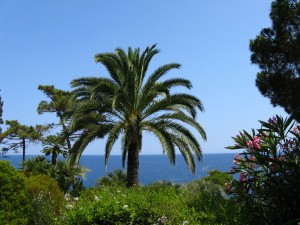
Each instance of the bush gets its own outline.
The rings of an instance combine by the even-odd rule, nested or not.
[[[63,215],[65,207],[65,201],[63,192],[61,192],[59,187],[57,181],[50,177],[45,175],[38,175],[36,176],[32,176],[27,179],[26,183],[34,211],[32,215],[31,222],[33,224],[41,224],[45,225],[49,224],[53,224],[58,221],[59,217]]]
[[[236,166],[232,168],[232,174],[239,174],[239,179],[232,182],[231,194],[235,200],[244,206],[246,211],[245,215],[250,224],[294,224],[300,221],[300,166],[299,162],[300,152],[300,125],[296,126],[291,116],[285,119],[281,117],[277,116],[266,122],[260,120],[261,128],[256,130],[253,129],[251,134],[245,131],[241,132],[237,137],[234,137],[235,145],[227,148],[234,149],[244,149],[244,152],[236,155],[234,159]]]
[[[233,176],[227,173],[219,171],[220,170],[212,170],[208,172],[208,176],[203,178],[204,181],[206,182],[210,182],[210,183],[219,185],[224,188],[226,187],[226,184],[231,182],[233,178]]]
[[[52,165],[52,163],[48,161],[45,156],[36,156],[36,157],[29,159],[23,163],[23,170],[25,174],[29,177],[31,175],[47,175],[53,178],[57,181],[60,188],[64,193],[70,192],[74,196],[79,196],[80,194],[85,188],[83,184],[83,180],[79,177],[84,177],[85,173],[89,171],[88,170],[78,165],[70,166],[64,161],[59,160],[56,165]]]
[[[125,187],[127,182],[127,173],[122,171],[123,170],[117,169],[112,172],[110,172],[105,176],[97,180],[95,187],[100,188],[106,186],[112,186],[116,187],[121,186]]]
[[[113,186],[90,189],[83,193],[77,202],[74,202],[68,206],[69,209],[63,224],[141,224],[145,225],[162,224],[168,224],[172,225],[177,224],[187,224],[191,225],[206,224],[210,224],[214,225],[221,224],[240,224],[238,213],[239,213],[237,205],[228,200],[222,189],[219,185],[214,185],[215,188],[208,188],[213,184],[207,183],[207,190],[203,190],[203,186],[197,184],[202,182],[198,181],[186,187],[182,185],[175,185],[169,182],[157,182],[148,186],[131,188]]]
[[[10,165],[8,161],[0,160],[0,221],[1,224],[29,224],[29,220],[32,210],[27,190],[25,186],[25,179],[24,175],[17,171],[16,171],[14,167]]]
[[[195,180],[188,184],[184,190],[183,195],[184,203],[187,205],[188,209],[191,209],[196,212],[195,215],[197,221],[201,222],[201,224],[213,224],[211,225],[220,224],[231,224],[229,225],[237,224],[241,224],[241,210],[239,206],[232,201],[232,199],[228,198],[224,190],[224,185],[219,185],[218,182],[214,183],[207,177],[200,180]],[[209,179],[211,181],[205,181]],[[242,224],[248,224],[243,222]]]

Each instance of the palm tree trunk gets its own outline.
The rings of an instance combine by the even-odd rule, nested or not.
[[[54,150],[52,153],[52,165],[56,165],[57,161],[58,153],[57,155],[57,150]]]
[[[23,155],[22,160],[24,163],[25,159],[25,146],[26,142],[25,144],[25,138],[23,138],[22,141],[22,146],[23,148],[22,157]]]
[[[139,180],[139,152],[137,144],[134,142],[133,141],[130,145],[128,152],[127,169],[127,187],[132,187],[137,185]]]

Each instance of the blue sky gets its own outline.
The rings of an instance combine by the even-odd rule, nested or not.
[[[250,63],[249,40],[255,38],[262,28],[270,26],[269,15],[271,0],[239,0],[221,1],[217,0],[163,1],[159,0],[141,1],[58,0],[37,1],[0,0],[0,83],[1,95],[4,102],[3,120],[18,119],[22,124],[32,125],[58,121],[54,115],[38,115],[36,109],[39,102],[47,98],[37,89],[38,85],[53,85],[58,89],[70,90],[69,81],[82,76],[107,76],[107,73],[101,65],[95,63],[93,55],[103,52],[112,52],[117,46],[127,50],[127,46],[144,48],[156,43],[161,52],[153,59],[149,72],[161,65],[172,62],[176,62],[182,65],[181,69],[169,73],[166,77],[182,77],[190,80],[194,86],[190,93],[200,98],[205,108],[205,112],[198,115],[197,119],[207,132],[208,140],[204,143],[198,135],[204,153],[227,153],[224,147],[233,144],[231,137],[243,129],[259,128],[258,120],[266,120],[276,114],[287,116],[281,108],[274,108],[268,99],[261,95],[255,85],[255,79],[258,68]],[[161,154],[162,150],[157,140],[147,134],[144,137],[142,154]],[[104,154],[104,139],[91,144],[86,150],[84,154]],[[30,146],[27,154],[35,154],[39,152],[39,146]],[[120,154],[118,142],[111,154]]]

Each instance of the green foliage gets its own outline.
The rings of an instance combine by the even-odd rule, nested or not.
[[[85,168],[78,165],[71,166],[63,161],[58,161],[53,174],[52,175],[58,182],[59,185],[63,192],[66,193],[69,191],[74,196],[79,196],[81,192],[85,189],[82,179],[78,178],[80,177],[85,178],[85,175],[87,171],[88,173],[88,169]]]
[[[57,89],[52,85],[51,86],[45,85],[39,85],[38,88],[40,90],[51,100],[49,101],[41,101],[38,106],[38,114],[49,113],[56,113],[56,115],[59,119],[58,125],[61,126],[62,130],[60,134],[55,136],[57,137],[51,136],[43,143],[51,146],[51,148],[48,146],[48,150],[52,150],[51,152],[55,154],[56,150],[54,149],[62,149],[67,148],[70,152],[72,145],[71,147],[71,142],[74,138],[74,137],[68,128],[70,122],[71,116],[71,112],[74,102],[74,98],[71,98],[71,94],[70,92]]]
[[[8,129],[0,135],[0,140],[7,139],[9,143],[4,143],[8,146],[3,149],[6,151],[12,150],[16,152],[18,152],[20,148],[22,149],[23,159],[23,161],[25,161],[25,157],[26,145],[27,142],[37,142],[41,140],[42,138],[43,133],[47,131],[49,128],[49,126],[36,125],[35,127],[33,126],[28,126],[20,124],[17,120],[12,120],[8,121],[7,119],[6,124],[7,126],[8,124]]]
[[[49,135],[51,136],[47,136],[42,142],[43,146],[43,150],[42,151],[46,156],[51,155],[51,161],[53,165],[56,165],[57,161],[57,158],[61,153],[65,158],[68,154],[68,148],[66,147],[65,138],[60,135]]]
[[[25,186],[25,177],[20,172],[16,171],[14,167],[10,165],[8,161],[0,160],[0,219],[0,223],[3,224],[19,225],[20,224],[29,224],[30,216],[31,218],[32,209],[29,198],[27,190]]]
[[[219,185],[225,189],[226,188],[226,184],[231,182],[233,178],[233,176],[227,173],[219,171],[220,170],[212,170],[208,172],[208,176],[203,178],[204,181],[206,182],[210,182],[210,183]]]
[[[127,174],[121,170],[119,169],[117,169],[112,172],[109,172],[108,174],[97,181],[95,186],[98,188],[105,186],[109,186],[113,187],[124,186],[122,187],[126,186]]]
[[[245,131],[241,132],[238,136],[233,138],[236,144],[227,148],[234,149],[244,149],[244,152],[235,156],[234,161],[236,165],[231,171],[240,175],[240,180],[233,180],[231,193],[234,199],[244,207],[247,221],[251,224],[268,224],[272,225],[283,224],[293,224],[300,220],[300,166],[299,162],[300,152],[300,126],[295,124],[292,117],[284,119],[281,117],[277,116],[266,122],[260,120],[261,128],[256,130],[253,129],[251,133]]]
[[[35,176],[31,176],[27,179],[26,183],[34,211],[31,218],[31,224],[39,224],[48,225],[55,224],[55,221],[59,221],[59,217],[63,215],[65,208],[65,203],[64,195],[61,191],[58,185],[57,181],[50,177],[45,175],[39,175]]]
[[[52,172],[52,166],[47,159],[43,156],[38,156],[31,158],[23,162],[22,161],[23,171],[24,173],[30,175],[30,173],[34,175],[42,174],[43,175],[50,175]]]
[[[85,178],[85,174],[88,170],[78,165],[74,166],[71,166],[64,161],[59,160],[55,165],[51,163],[43,156],[36,156],[36,157],[29,159],[23,163],[23,171],[30,176],[30,174],[36,175],[40,174],[41,175],[47,175],[55,179],[58,183],[61,190],[65,193],[70,192],[74,196],[79,196],[81,192],[85,189],[83,182],[81,178]]]
[[[109,187],[103,186],[99,189],[96,188],[85,191],[76,203],[68,206],[69,209],[65,218],[61,223],[68,224],[140,224],[146,225],[161,224],[189,224],[193,225],[204,224],[209,224],[213,225],[222,224],[240,224],[239,215],[240,210],[237,204],[235,204],[221,194],[222,190],[217,184],[211,188],[209,183],[204,189],[202,184],[196,182],[186,187],[173,184],[169,182],[157,182],[148,186],[131,188],[119,187]]]
[[[262,95],[270,98],[271,102],[274,106],[282,106],[288,113],[293,114],[298,122],[300,121],[300,107],[299,103],[300,95],[299,91],[300,87],[299,77],[300,73],[300,4],[298,0],[277,0],[272,3],[272,7],[270,15],[272,22],[272,27],[263,29],[257,37],[250,42],[250,49],[252,52],[251,59],[252,63],[257,64],[261,70],[257,75],[256,84]]]
[[[214,179],[207,182],[205,178],[201,180],[196,180],[188,184],[184,190],[183,195],[184,202],[188,208],[193,210],[198,213],[195,213],[196,220],[201,222],[201,224],[241,224],[241,214],[241,210],[239,206],[231,199],[226,197],[224,190],[224,183],[222,186],[217,183],[219,182],[214,183],[212,182]],[[248,224],[244,222],[242,224]]]
[[[138,184],[139,162],[139,155],[142,149],[142,135],[144,130],[153,134],[159,139],[162,146],[163,152],[167,154],[171,164],[175,164],[176,160],[175,148],[177,148],[183,156],[191,171],[195,173],[195,158],[199,161],[202,157],[202,151],[198,139],[184,125],[192,126],[206,141],[206,133],[196,119],[197,110],[203,111],[204,109],[200,100],[195,96],[183,93],[173,93],[174,87],[192,88],[190,80],[179,78],[160,80],[170,71],[181,66],[176,63],[162,65],[146,78],[147,70],[152,58],[160,52],[154,45],[141,52],[139,48],[135,49],[128,48],[128,53],[118,47],[114,53],[96,54],[95,60],[105,66],[109,74],[109,78],[86,77],[73,80],[71,84],[73,88],[73,93],[78,102],[77,107],[73,115],[74,120],[72,126],[74,130],[81,130],[82,134],[78,141],[73,145],[70,161],[77,163],[86,146],[97,138],[107,137],[105,152],[105,163],[107,164],[113,146],[118,138],[122,138],[122,154],[123,168],[127,158],[127,186],[134,186]]]

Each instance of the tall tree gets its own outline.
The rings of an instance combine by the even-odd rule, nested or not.
[[[3,103],[1,95],[0,96],[0,125],[3,124],[2,114],[3,112]],[[2,127],[0,127],[0,134],[2,131]],[[0,142],[1,144],[1,140],[0,138]]]
[[[272,6],[270,16],[272,23],[272,27],[263,29],[255,39],[250,41],[250,49],[252,52],[251,59],[252,63],[257,64],[261,70],[257,75],[256,81],[256,85],[262,94],[270,99],[273,105],[283,107],[287,113],[294,114],[295,118],[300,122],[300,49],[300,2],[297,0],[277,0],[272,3]]]
[[[71,143],[72,137],[70,132],[69,131],[68,126],[70,119],[70,112],[72,104],[72,100],[70,97],[70,92],[57,89],[53,86],[43,85],[39,85],[38,88],[40,90],[51,100],[49,101],[41,101],[38,106],[38,112],[39,114],[48,113],[56,113],[56,114],[59,119],[59,123],[58,123],[62,128],[62,133],[61,135],[63,138],[58,137],[54,143],[51,144],[57,144],[57,140],[59,139],[63,139],[67,142],[68,151],[72,150],[71,149]],[[53,136],[47,141],[54,140]],[[49,141],[48,144],[50,144]]]
[[[65,144],[65,141],[63,137],[59,135],[49,135],[43,140],[42,141],[43,147],[44,147],[42,151],[46,156],[51,155],[51,159],[52,165],[56,165],[57,163],[57,159],[59,154],[62,154],[65,158],[68,154],[68,150]]]
[[[138,184],[139,163],[139,155],[142,149],[142,143],[143,131],[153,133],[159,140],[163,149],[163,153],[167,153],[170,163],[175,165],[177,147],[183,156],[191,171],[195,173],[195,162],[193,152],[199,161],[202,157],[202,151],[198,141],[189,129],[184,126],[184,123],[194,127],[204,140],[207,138],[205,132],[201,126],[196,120],[197,109],[204,110],[200,100],[194,96],[183,93],[171,93],[172,87],[182,87],[190,89],[192,86],[190,81],[185,79],[179,78],[168,79],[163,81],[159,81],[167,72],[173,69],[177,69],[181,66],[176,63],[167,64],[159,67],[146,80],[146,74],[150,61],[159,51],[155,45],[147,48],[140,55],[140,48],[134,50],[129,48],[127,54],[123,49],[117,48],[114,53],[105,53],[95,55],[96,62],[103,64],[109,73],[110,78],[94,77],[88,77],[76,79],[71,82],[72,87],[74,88],[73,92],[78,102],[77,108],[74,114],[74,122],[73,127],[79,129],[83,128],[85,129],[81,137],[75,145],[76,147],[72,150],[70,160],[73,162],[79,161],[80,156],[86,145],[95,139],[103,137],[107,134],[107,139],[105,149],[105,163],[107,164],[113,146],[117,139],[122,135],[122,156],[123,168],[127,159],[127,186],[131,187]]]
[[[37,142],[41,140],[43,135],[43,133],[47,131],[49,127],[48,126],[36,125],[35,127],[31,126],[28,126],[20,124],[17,120],[13,120],[9,121],[6,121],[6,125],[8,126],[7,130],[1,134],[0,135],[0,139],[6,139],[9,141],[5,144],[8,146],[4,148],[4,152],[11,150],[18,152],[21,147],[22,150],[22,158],[23,162],[25,161],[26,147],[26,143],[31,142]]]

